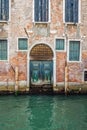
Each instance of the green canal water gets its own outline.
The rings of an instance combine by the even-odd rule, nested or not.
[[[0,96],[0,130],[87,130],[87,96],[50,96],[42,95],[44,96],[38,95],[39,96],[34,95],[32,96]]]

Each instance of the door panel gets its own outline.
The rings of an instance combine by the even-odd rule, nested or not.
[[[52,82],[53,76],[53,62],[51,61],[31,61],[30,64],[30,77],[31,85],[39,85],[52,84],[53,80]]]

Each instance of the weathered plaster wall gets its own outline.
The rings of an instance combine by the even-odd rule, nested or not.
[[[82,83],[83,81],[83,72],[85,68],[87,68],[87,21],[87,0],[81,0],[81,13],[80,11],[81,19],[81,23],[77,25],[67,25],[64,23],[63,22],[63,0],[50,0],[51,2],[50,8],[51,6],[50,12],[51,22],[47,24],[35,24],[33,21],[33,0],[23,0],[25,1],[17,0],[11,0],[11,18],[10,22],[6,23],[0,23],[0,38],[8,38],[9,44],[9,61],[5,62],[0,61],[0,84],[4,82],[8,83],[7,82],[7,80],[12,83],[14,84],[15,81],[14,76],[14,69],[17,65],[18,66],[19,74],[19,81],[24,81],[24,84],[27,85],[27,61],[28,55],[27,57],[28,52],[18,52],[17,47],[17,38],[20,37],[27,37],[29,40],[28,45],[29,43],[29,48],[30,50],[31,46],[36,44],[37,43],[46,43],[51,45],[55,52],[55,46],[54,48],[55,41],[54,43],[56,37],[60,37],[70,39],[76,39],[81,40],[82,51],[81,52],[81,62],[75,63],[68,63],[68,82],[75,82]],[[65,52],[62,53],[54,52],[56,53],[56,82],[64,82],[65,78],[64,76],[65,70],[65,61],[67,58],[67,53]],[[6,70],[7,63],[9,64],[8,66],[8,70]],[[8,78],[9,76],[9,80]]]

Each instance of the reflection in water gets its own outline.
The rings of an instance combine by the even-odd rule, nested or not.
[[[0,130],[87,130],[87,101],[86,96],[72,96],[68,97],[62,96],[20,96],[16,97],[12,96],[7,96],[9,97],[0,97]]]

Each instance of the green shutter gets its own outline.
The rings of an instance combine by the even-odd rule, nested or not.
[[[7,60],[7,40],[0,40],[0,60]]]
[[[49,0],[34,0],[34,18],[35,22],[48,22],[49,16]]]
[[[56,39],[56,50],[64,50],[64,39]]]
[[[18,41],[18,49],[21,50],[27,50],[28,48],[28,40],[25,38],[19,38]]]
[[[0,0],[0,20],[4,21],[4,20],[8,21],[9,19],[9,0]]]
[[[78,41],[70,41],[69,50],[69,60],[72,61],[79,61],[80,57],[80,42]]]
[[[77,23],[78,21],[78,15],[79,1],[77,0],[65,0],[65,22],[72,22]]]

